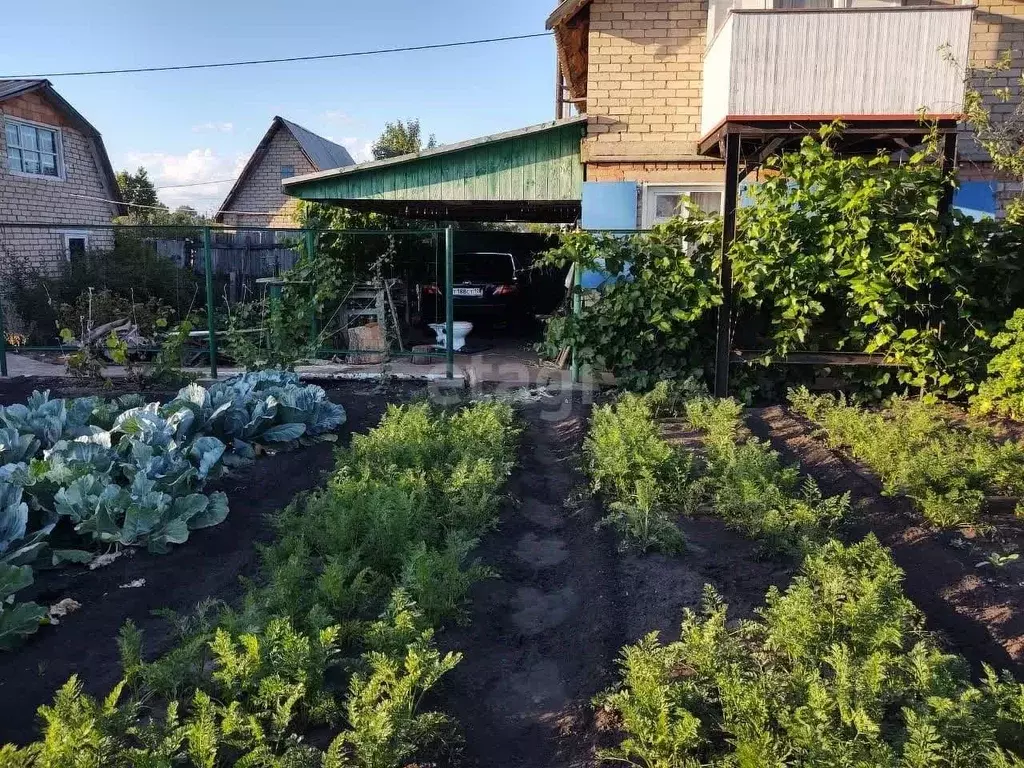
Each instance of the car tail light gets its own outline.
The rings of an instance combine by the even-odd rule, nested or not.
[[[440,291],[437,285],[429,284],[431,285],[425,285],[423,289],[424,294],[431,295],[439,295]]]
[[[514,294],[518,291],[518,287],[515,285],[499,285],[493,290],[493,295],[497,296]]]

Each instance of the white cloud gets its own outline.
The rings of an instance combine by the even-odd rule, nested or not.
[[[248,159],[244,154],[228,156],[218,154],[210,148],[200,148],[179,155],[155,152],[128,152],[126,167],[144,166],[157,189],[159,199],[173,210],[181,205],[188,205],[203,213],[212,213],[217,209]]]
[[[221,133],[232,133],[234,130],[234,124],[231,122],[208,122],[200,124],[194,125],[191,131],[198,133],[214,132]]]
[[[344,124],[350,123],[354,120],[350,115],[340,110],[327,110],[322,114],[323,119],[328,122]]]
[[[372,150],[373,141],[354,137],[346,137],[339,140],[331,139],[330,140],[342,145],[346,148],[357,163],[365,162],[373,159]]]

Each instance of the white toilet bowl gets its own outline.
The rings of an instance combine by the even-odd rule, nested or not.
[[[453,324],[453,350],[458,351],[464,348],[466,342],[466,338],[473,328],[473,323],[462,321],[455,321]],[[435,332],[438,345],[444,347],[446,346],[446,324],[442,323],[435,323],[428,326]]]

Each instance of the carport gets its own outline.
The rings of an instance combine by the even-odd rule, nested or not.
[[[580,219],[584,169],[581,157],[581,142],[586,132],[586,116],[577,116],[387,159],[286,179],[282,183],[285,193],[303,200],[409,219],[429,220],[445,224],[445,312],[447,332],[447,365],[449,376],[453,368],[452,329],[454,318],[452,294],[454,251],[454,223],[511,222],[574,224]]]
[[[386,159],[287,179],[282,182],[284,192],[299,199],[401,217],[446,222],[518,222],[575,223],[580,217],[584,168],[581,158],[581,141],[586,131],[584,115]]]

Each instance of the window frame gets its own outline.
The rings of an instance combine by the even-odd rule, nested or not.
[[[296,175],[296,168],[294,164],[290,165],[280,165],[280,176],[281,180],[292,177]],[[285,169],[290,169],[290,173],[285,173]]]
[[[62,131],[61,127],[21,118],[4,115],[3,119],[4,131],[5,155],[4,169],[7,173],[24,178],[49,180],[50,181],[66,181],[66,170]],[[56,152],[56,165],[57,175],[53,176],[41,173],[33,173],[20,170],[15,170],[10,167],[10,147],[7,142],[6,131],[8,125],[24,125],[34,128],[53,132]],[[19,146],[18,150],[24,151]],[[38,153],[42,154],[37,148]]]
[[[64,246],[63,251],[64,257],[66,261],[70,262],[72,254],[71,249],[71,240],[83,240],[83,255],[89,251],[90,233],[84,230],[62,230],[60,233],[62,237]]]
[[[680,183],[644,183],[642,187],[641,200],[641,223],[643,229],[648,229],[664,221],[656,216],[657,195],[667,193],[684,195],[691,198],[692,193],[709,192],[719,192],[720,200],[719,214],[723,212],[725,195],[724,184],[715,182],[682,182]]]

